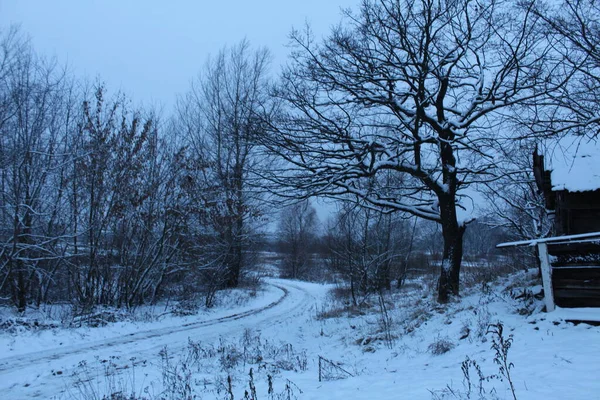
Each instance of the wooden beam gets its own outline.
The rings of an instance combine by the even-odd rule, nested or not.
[[[538,248],[538,252],[541,265],[542,280],[544,291],[544,300],[546,307],[546,311],[550,312],[554,311],[555,307],[554,296],[552,282],[552,273],[549,258],[547,245],[544,241],[537,244]]]
[[[597,238],[600,240],[600,232],[593,232],[591,233],[580,234],[561,236],[544,238],[521,241],[503,243],[496,245],[496,248],[518,247],[521,246],[533,246],[537,245],[541,243],[568,242],[576,242],[579,240]]]

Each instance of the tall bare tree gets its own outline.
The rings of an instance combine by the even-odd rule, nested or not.
[[[0,290],[5,282],[9,284],[12,301],[19,311],[24,311],[30,298],[35,294],[39,303],[64,255],[65,222],[62,218],[62,207],[64,203],[64,166],[66,115],[68,96],[68,84],[64,72],[55,63],[36,56],[26,41],[17,30],[10,30],[0,41],[3,58],[0,62],[0,204],[0,271],[1,275]]]
[[[443,258],[439,280],[438,301],[445,302],[459,293],[459,279],[462,256],[462,240],[466,225],[459,215],[465,188],[492,179],[496,161],[489,144],[501,137],[502,117],[512,113],[520,106],[541,101],[563,86],[566,78],[562,73],[560,56],[554,57],[552,43],[539,28],[540,19],[531,12],[532,4],[498,0],[364,0],[358,13],[347,12],[343,22],[321,43],[316,43],[310,33],[293,32],[292,39],[295,46],[291,61],[275,94],[284,104],[278,117],[272,123],[265,144],[289,163],[285,171],[273,171],[272,181],[299,193],[337,197],[352,195],[379,210],[404,212],[441,224],[443,238]]]
[[[244,264],[244,250],[254,223],[260,215],[260,208],[249,182],[260,161],[256,154],[256,137],[263,128],[262,121],[257,117],[261,107],[267,99],[267,75],[270,58],[269,52],[265,49],[252,50],[246,40],[231,48],[225,48],[214,58],[209,60],[202,75],[194,81],[189,92],[180,98],[177,106],[180,126],[188,140],[189,148],[199,167],[194,178],[203,182],[203,198],[207,207],[214,231],[219,239],[220,247],[219,251],[220,263],[224,269],[224,284],[229,287],[237,287]]]
[[[136,234],[138,229],[154,232],[155,227],[147,211],[143,207],[156,191],[156,164],[152,162],[157,156],[157,139],[153,118],[142,116],[139,112],[129,113],[124,96],[119,95],[114,99],[106,99],[106,89],[101,85],[94,89],[93,98],[83,101],[80,129],[81,140],[80,154],[76,155],[72,179],[79,179],[79,191],[74,193],[79,203],[77,210],[82,228],[82,238],[86,250],[82,252],[83,257],[74,277],[80,303],[86,310],[97,304],[115,304],[120,303],[131,305],[139,293],[135,290],[124,294],[119,285],[119,271],[125,274],[132,272],[133,262],[149,255],[141,251],[147,236],[140,237]],[[145,269],[153,264],[145,259],[144,266],[137,266]],[[136,278],[129,273],[127,281],[134,282]],[[129,252],[134,249],[136,254],[131,257]]]

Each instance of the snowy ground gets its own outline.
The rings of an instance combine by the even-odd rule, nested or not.
[[[441,307],[431,300],[431,289],[421,282],[414,282],[404,289],[386,297],[382,304],[377,297],[369,299],[370,307],[354,310],[329,293],[332,286],[267,278],[267,289],[244,305],[228,311],[224,309],[185,318],[164,318],[157,322],[119,323],[100,328],[56,329],[0,334],[0,399],[54,398],[98,399],[115,392],[147,399],[232,399],[243,399],[245,392],[257,399],[366,399],[513,398],[508,380],[499,371],[492,346],[500,337],[488,332],[488,325],[499,322],[503,324],[503,339],[513,341],[506,358],[517,399],[600,399],[600,327],[564,322],[570,315],[564,310],[550,314],[541,313],[541,302],[531,296],[539,290],[534,272],[518,274],[490,285],[477,285],[466,291],[460,302]],[[468,381],[461,366],[470,374]],[[485,379],[479,380],[477,368]]]

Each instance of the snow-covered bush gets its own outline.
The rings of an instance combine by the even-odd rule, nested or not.
[[[428,350],[431,354],[436,355],[441,355],[446,353],[453,349],[456,345],[447,337],[437,337],[435,341],[428,346]]]

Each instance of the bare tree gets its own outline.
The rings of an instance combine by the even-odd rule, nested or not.
[[[503,172],[499,179],[489,183],[481,189],[487,201],[489,218],[486,222],[487,226],[501,229],[508,235],[504,240],[525,240],[543,238],[552,234],[553,226],[553,217],[546,209],[544,194],[540,192],[534,179],[533,153],[535,139],[515,140],[511,143],[503,143],[503,147],[496,150],[501,156],[499,167]],[[520,247],[508,251],[504,250],[505,254],[510,256],[516,264],[529,265],[533,264],[539,266],[539,259],[536,255],[537,247]]]
[[[347,202],[342,204],[327,234],[327,241],[329,253],[328,262],[331,269],[342,276],[349,283],[352,300],[355,306],[360,303],[359,298],[375,293],[391,289],[392,276],[402,281],[406,272],[404,263],[410,242],[406,222],[397,215],[388,214]]]
[[[295,279],[307,276],[314,265],[313,264],[311,250],[313,250],[317,235],[317,224],[318,222],[316,212],[308,200],[291,205],[283,209],[280,214],[279,225],[279,234],[285,256],[283,263],[283,271],[285,276]]]
[[[600,17],[600,3],[592,0],[564,0],[560,2],[537,2],[532,10],[544,23],[544,31],[558,52],[564,56],[574,75],[567,86],[552,96],[550,100],[544,104],[537,104],[531,107],[532,113],[526,122],[536,134],[550,135],[570,132],[579,135],[597,136],[600,128],[600,30],[598,24]]]
[[[170,212],[176,203],[178,192],[170,193],[176,177],[172,168],[172,148],[162,141],[158,134],[158,117],[150,115],[140,130],[138,139],[135,124],[129,128],[129,132],[119,147],[123,147],[129,151],[120,150],[121,161],[129,165],[121,165],[120,169],[129,167],[130,171],[125,181],[121,181],[120,185],[129,194],[115,211],[116,217],[111,223],[112,241],[111,245],[116,251],[120,268],[116,300],[118,306],[124,305],[130,308],[156,298],[158,287],[167,275],[178,269],[179,253],[178,229],[181,225],[184,215]]]
[[[106,99],[106,90],[101,84],[93,90],[93,99],[84,99],[80,129],[81,141],[79,151],[75,158],[73,179],[78,181],[74,195],[78,203],[76,218],[82,226],[81,234],[85,248],[73,278],[81,306],[88,310],[96,304],[131,305],[139,295],[140,283],[133,270],[149,268],[155,265],[146,258],[151,256],[146,252],[151,233],[156,233],[150,209],[145,209],[157,188],[155,159],[157,155],[157,135],[152,117],[143,117],[139,112],[129,113],[124,96],[118,95],[113,99]],[[124,285],[119,285],[120,275],[126,276]],[[140,237],[139,231],[147,233]]]
[[[290,65],[283,74],[282,83],[274,94],[285,103],[278,118],[272,121],[270,134],[265,140],[266,145],[290,164],[286,171],[273,171],[272,182],[294,189],[299,196],[310,194],[336,197],[355,196],[375,209],[408,213],[440,224],[444,243],[437,301],[446,302],[459,292],[459,279],[465,223],[459,216],[464,188],[492,179],[496,160],[490,152],[490,142],[502,136],[499,132],[503,116],[512,112],[516,107],[543,99],[564,84],[558,60],[550,58],[551,44],[538,28],[539,20],[531,11],[531,4],[517,9],[511,1],[494,0],[483,3],[469,0],[447,1],[419,0],[364,0],[358,14],[347,12],[343,25],[335,28],[329,38],[317,45],[309,33],[293,32],[292,39],[295,46]]]
[[[515,234],[517,239],[521,240],[542,238],[551,235],[552,221],[547,212],[543,194],[539,190],[534,179],[533,156],[533,150],[535,146],[532,139],[505,144],[504,148],[497,149],[498,153],[502,155],[501,167],[504,172],[499,179],[486,185],[483,192],[488,201],[494,219],[500,221],[500,225],[505,227]]]
[[[263,128],[261,120],[257,117],[260,107],[265,103],[267,95],[267,71],[271,57],[266,49],[252,51],[248,42],[244,40],[232,48],[225,48],[216,57],[208,62],[204,72],[193,84],[189,92],[178,100],[178,117],[180,126],[188,140],[190,150],[199,167],[193,179],[203,181],[204,193],[202,197],[209,208],[213,231],[218,235],[220,264],[224,267],[224,284],[229,287],[237,287],[244,264],[244,253],[253,225],[260,216],[260,207],[256,193],[249,185],[251,177],[261,160],[256,155],[256,137]]]
[[[25,56],[31,55],[31,50],[28,42],[20,32],[18,28],[13,26],[6,31],[0,30],[0,130],[16,112],[12,101],[13,83],[12,77],[16,70],[20,59]]]
[[[65,151],[64,135],[66,102],[68,90],[64,72],[53,62],[37,57],[17,31],[12,30],[0,39],[0,45],[3,56],[0,67],[0,179],[1,195],[0,218],[0,289],[7,283],[10,288],[10,298],[19,311],[24,311],[30,298],[35,294],[40,302],[55,271],[61,263],[64,255],[65,222],[62,218],[61,208],[64,204],[63,155]]]

